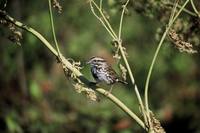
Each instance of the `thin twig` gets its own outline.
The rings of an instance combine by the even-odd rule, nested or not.
[[[197,17],[196,13],[195,13],[191,11],[186,8],[184,8],[183,11],[188,14],[192,16]],[[171,3],[169,0],[168,2],[164,2],[164,4],[167,4],[173,6],[174,4],[175,3]],[[177,7],[180,9],[182,6],[178,4]]]
[[[118,38],[121,42],[121,36],[122,26],[124,14],[127,6],[129,2],[129,0],[127,0],[125,4],[121,6],[124,8],[123,9],[121,15],[119,27]]]
[[[171,25],[175,22],[175,21],[183,10],[185,6],[186,6],[189,1],[190,0],[186,0],[186,1],[182,6],[174,18]]]
[[[101,11],[102,9],[102,1],[104,0],[100,0],[100,4],[99,5]]]
[[[53,37],[55,44],[58,55],[60,58],[60,52],[58,44],[55,33],[54,24],[54,22],[52,12],[51,4],[51,0],[47,0],[49,1],[49,8],[50,20],[52,32]]]
[[[176,0],[172,10],[172,12],[169,19],[168,25],[171,25],[171,23],[176,13],[176,10],[179,0]]]
[[[102,19],[103,18],[101,18],[95,13],[94,8],[91,2],[90,3],[90,7],[93,14],[102,24],[104,27],[108,32],[113,39],[116,40],[115,36],[112,32],[107,26]]]
[[[133,76],[133,74],[131,70],[130,66],[124,52],[122,45],[121,33],[122,29],[124,14],[127,6],[129,2],[129,0],[127,0],[125,4],[123,5],[123,9],[121,14],[119,27],[118,38],[118,47],[120,50],[120,52],[121,54],[127,69],[132,83],[134,87],[135,92],[139,103],[139,105],[141,109],[144,119],[145,123],[147,122],[146,114],[145,111],[144,106],[142,100],[142,99],[139,92]]]
[[[112,27],[110,24],[110,23],[105,16],[103,12],[100,8],[94,1],[94,0],[89,1],[92,2],[95,6],[103,18],[103,19],[110,30],[112,34],[113,34],[115,39],[117,39],[117,36]]]
[[[200,15],[193,1],[194,0],[190,0],[192,7],[195,12],[200,19]]]

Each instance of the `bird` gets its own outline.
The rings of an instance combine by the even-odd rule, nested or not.
[[[87,60],[87,64],[89,64],[91,68],[91,72],[93,76],[96,81],[96,83],[104,82],[109,85],[113,85],[113,84],[118,82],[120,83],[127,84],[127,82],[126,82],[120,78],[113,68],[111,66],[105,59],[101,57],[94,56],[90,58],[88,62]]]

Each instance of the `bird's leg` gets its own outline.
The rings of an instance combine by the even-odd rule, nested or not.
[[[111,93],[113,88],[113,85],[111,85],[111,89],[110,87],[109,93]]]
[[[92,86],[93,85],[97,85],[99,83],[97,82],[91,82],[88,84]]]
[[[111,94],[113,86],[112,84],[111,87],[109,90],[110,91],[108,91],[104,94],[108,96],[110,94]]]

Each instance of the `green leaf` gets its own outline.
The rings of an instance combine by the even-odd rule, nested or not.
[[[41,99],[42,97],[42,93],[41,89],[38,84],[34,81],[33,80],[30,86],[30,94],[33,99]]]
[[[7,115],[6,118],[6,124],[10,133],[22,133],[22,129],[16,120],[14,120],[13,115],[12,117],[12,113],[11,115]]]

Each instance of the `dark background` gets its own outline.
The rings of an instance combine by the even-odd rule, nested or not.
[[[7,39],[11,32],[5,27],[0,24],[0,127],[0,132],[18,133],[25,132],[36,133],[34,132],[49,133],[59,132],[80,133],[86,132],[89,133],[106,133],[113,132],[120,133],[145,132],[136,122],[131,120],[126,114],[115,105],[104,97],[100,96],[101,102],[96,102],[90,101],[82,94],[75,92],[72,81],[66,78],[61,67],[57,62],[55,57],[51,54],[47,48],[43,46],[39,40],[29,33],[22,31],[23,37],[21,41],[21,46],[15,44]],[[150,83],[149,99],[150,107],[157,117],[161,122],[167,133],[200,133],[200,115],[199,111],[200,107],[200,86],[199,53],[193,54],[181,53],[167,37],[162,47],[155,65]],[[88,79],[93,80],[89,68],[85,63],[91,56],[98,55],[102,56],[107,59],[117,72],[120,73],[117,61],[112,58],[114,49],[111,43],[112,40],[105,30],[93,15],[87,1],[72,0],[60,1],[63,8],[62,14],[58,14],[54,9],[54,16],[56,32],[60,48],[65,57],[80,61],[83,68],[81,71]],[[172,6],[163,4],[162,1],[149,1],[142,0],[138,1],[130,1],[128,8],[129,12],[124,21],[122,38],[128,54],[128,59],[140,92],[143,96],[145,82],[149,67],[158,43],[169,18]],[[44,1],[36,0],[32,1],[20,0],[9,0],[5,9],[9,14],[18,20],[32,27],[38,31],[53,43],[49,19],[48,8],[48,1]],[[181,16],[175,23],[173,27],[185,40],[191,42],[198,51],[199,47],[199,18],[193,16],[183,11]],[[114,86],[113,93],[129,107],[135,112],[139,114],[138,100],[128,78],[129,83],[128,87],[118,84]],[[119,24],[122,1],[109,0],[104,3],[107,12],[110,16],[110,20],[116,32]],[[189,3],[187,9],[194,12]],[[200,11],[197,0],[195,4]],[[1,9],[3,6],[4,1],[1,1]],[[184,2],[180,1],[180,5]]]

